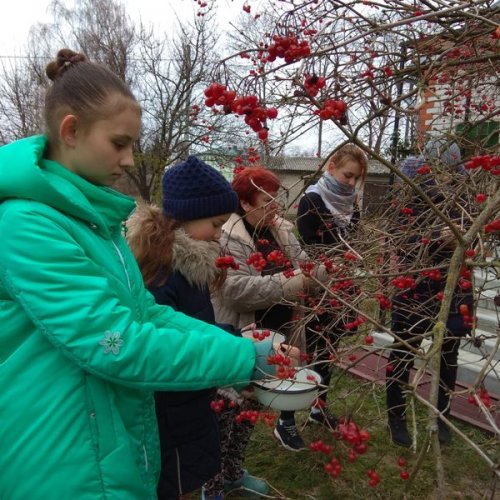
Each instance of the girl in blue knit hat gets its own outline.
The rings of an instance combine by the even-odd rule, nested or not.
[[[170,305],[173,309],[215,325],[214,311],[210,299],[210,291],[223,277],[215,264],[220,252],[219,240],[222,226],[238,206],[238,198],[231,186],[219,172],[194,156],[189,156],[187,160],[168,169],[163,178],[163,199],[162,208],[142,205],[129,221],[128,239],[140,266],[145,282],[159,304]],[[158,491],[159,500],[172,500],[197,489],[221,471],[221,453],[217,417],[211,406],[217,389],[213,388],[194,392],[157,392],[155,398],[160,433],[162,468]],[[234,331],[228,324],[227,329]]]

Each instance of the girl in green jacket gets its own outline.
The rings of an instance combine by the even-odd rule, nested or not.
[[[136,206],[133,200],[109,188],[133,162],[133,145],[139,135],[141,113],[137,101],[124,83],[107,68],[87,61],[84,56],[64,48],[45,70],[52,83],[45,102],[46,135],[27,138],[0,148],[0,423],[0,498],[4,500],[28,499],[88,500],[105,499],[136,500],[155,499],[159,467],[159,447],[153,397],[154,390],[181,391],[242,384],[270,369],[265,360],[272,346],[233,336],[218,328],[157,304],[145,289],[139,269],[121,234],[122,223]]]

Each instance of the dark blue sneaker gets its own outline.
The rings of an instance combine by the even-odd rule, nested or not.
[[[274,430],[274,435],[278,440],[284,448],[290,451],[299,451],[306,448],[305,444],[298,432],[294,419],[288,420],[284,420],[278,419],[277,425]]]

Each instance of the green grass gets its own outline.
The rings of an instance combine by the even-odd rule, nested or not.
[[[266,479],[271,486],[274,498],[330,500],[335,499],[394,499],[398,498],[421,499],[437,498],[434,460],[432,450],[428,450],[421,469],[405,494],[406,482],[400,479],[397,461],[400,456],[406,457],[410,471],[418,456],[411,451],[394,445],[390,441],[385,422],[385,395],[382,387],[350,376],[338,371],[332,385],[330,400],[335,402],[331,409],[338,415],[352,415],[357,424],[368,429],[371,434],[368,452],[358,457],[355,463],[349,463],[347,459],[348,446],[343,442],[337,440],[323,428],[313,425],[304,425],[307,415],[305,411],[296,413],[296,419],[306,444],[319,439],[334,446],[333,454],[340,460],[343,467],[342,474],[333,480],[324,472],[323,465],[328,461],[325,455],[307,450],[295,453],[284,450],[273,437],[271,428],[259,422],[247,449],[245,466],[252,474]],[[445,474],[448,490],[446,498],[462,498],[466,499],[495,498],[493,474],[484,461],[461,440],[455,435],[452,444],[442,449]],[[492,457],[499,456],[492,437],[470,426],[454,421],[460,429]],[[416,417],[418,424],[419,444],[424,441],[426,409],[416,408]],[[382,480],[376,488],[369,487],[366,472],[370,468],[376,469]],[[232,493],[228,498],[235,500],[240,496]]]

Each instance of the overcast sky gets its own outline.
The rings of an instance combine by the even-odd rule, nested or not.
[[[26,40],[30,27],[37,22],[46,22],[52,19],[47,10],[51,0],[9,0],[2,2],[0,14],[0,56],[23,55]],[[142,20],[147,24],[152,23],[160,32],[168,30],[176,14],[180,17],[184,16],[191,17],[193,12],[197,12],[198,6],[195,0],[123,0],[122,2],[125,6],[128,14],[136,21]],[[208,2],[217,1],[219,16],[227,20],[233,19],[242,12],[243,0],[204,0]],[[246,0],[254,9],[259,0]],[[66,4],[70,6],[75,4],[72,0],[67,0]]]
[[[52,0],[3,0],[0,12],[0,69],[3,62],[9,63],[8,57],[25,55],[26,42],[30,27],[38,22],[47,22],[53,20],[47,9]],[[152,24],[159,33],[168,32],[176,17],[192,19],[193,13],[198,12],[198,6],[195,0],[122,0],[127,12],[137,24],[141,20],[146,24]],[[204,0],[208,3],[217,3],[218,21],[223,26],[237,18],[243,12],[242,8],[245,3],[250,4],[252,11],[252,15],[258,13],[259,4],[264,0]],[[306,147],[314,152],[316,145],[316,130],[305,134],[298,140],[294,144],[300,147]],[[70,6],[74,5],[74,0],[66,0],[66,5]]]

